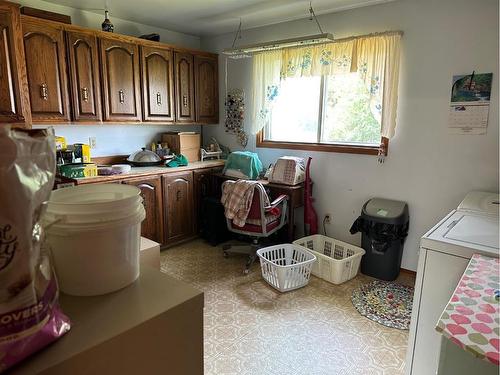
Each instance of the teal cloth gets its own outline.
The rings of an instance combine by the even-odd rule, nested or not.
[[[165,165],[168,167],[177,167],[186,166],[188,165],[188,161],[186,157],[184,155],[181,154],[177,155]]]
[[[256,179],[263,170],[263,166],[257,154],[249,151],[236,151],[229,154],[229,155],[224,168],[224,172],[228,169],[238,170],[252,180]]]

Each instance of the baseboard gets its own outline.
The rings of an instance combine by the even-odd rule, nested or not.
[[[407,269],[402,268],[401,267],[400,272],[403,273],[416,277],[416,272],[411,270],[407,270]]]

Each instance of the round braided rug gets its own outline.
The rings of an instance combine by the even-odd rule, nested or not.
[[[409,329],[413,299],[414,288],[413,287],[391,282],[377,280],[361,286],[353,291],[351,298],[353,304],[360,314],[376,322],[389,327],[405,330]]]

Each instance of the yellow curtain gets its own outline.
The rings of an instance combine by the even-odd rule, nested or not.
[[[388,138],[392,138],[395,132],[398,91],[400,56],[400,45],[401,33],[390,34],[359,38],[355,40],[355,44],[353,58],[353,67],[358,73],[365,84],[371,96],[370,104],[371,110],[374,116],[381,125],[381,136]]]
[[[357,72],[364,83],[370,95],[370,108],[376,120],[380,123],[382,137],[390,138],[394,135],[396,125],[397,95],[399,75],[401,32],[391,32],[358,37],[349,38],[330,43],[312,46],[288,48],[277,51],[263,52],[254,56],[253,69],[254,91],[254,126],[252,130],[253,135],[259,131],[269,120],[270,110],[274,101],[279,94],[279,83],[280,79],[309,76],[338,74],[352,72]]]
[[[265,52],[259,53],[254,55],[253,60],[253,120],[250,127],[250,134],[256,135],[269,121],[272,107],[279,92],[280,79],[281,59],[282,53],[279,49],[275,51]]]

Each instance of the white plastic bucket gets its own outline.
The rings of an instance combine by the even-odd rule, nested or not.
[[[47,230],[47,241],[51,249],[56,273],[61,291],[67,294],[81,296],[101,295],[118,290],[134,282],[139,276],[139,254],[141,222],[146,218],[139,189],[133,186],[116,184],[105,184],[103,185],[85,185],[57,190],[52,193],[44,220]]]

